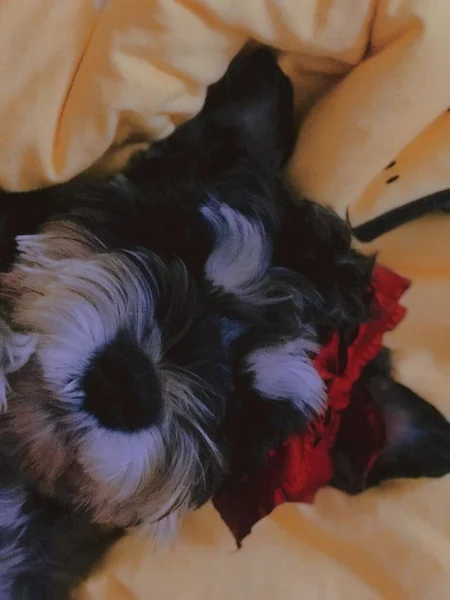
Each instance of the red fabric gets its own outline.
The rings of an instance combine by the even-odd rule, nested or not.
[[[277,506],[285,502],[313,502],[316,492],[331,480],[333,472],[331,452],[339,437],[339,447],[346,448],[353,466],[363,480],[381,451],[384,441],[384,426],[381,416],[367,393],[355,386],[363,369],[381,351],[383,334],[393,329],[403,318],[406,311],[398,302],[409,285],[408,281],[384,267],[375,266],[372,283],[374,291],[374,319],[361,326],[355,340],[347,352],[347,364],[342,374],[337,375],[339,336],[335,334],[317,356],[315,362],[316,367],[328,387],[328,408],[326,414],[316,419],[306,433],[289,437],[281,446],[270,451],[264,470],[244,478],[235,484],[224,489],[214,498],[214,505],[233,534],[238,544],[249,534],[254,524],[267,515]]]

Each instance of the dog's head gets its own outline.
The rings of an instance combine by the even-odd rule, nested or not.
[[[127,527],[143,523],[167,528],[188,508],[205,502],[216,490],[227,467],[227,451],[222,430],[232,392],[229,341],[239,333],[239,327],[208,302],[209,288],[192,264],[204,265],[215,243],[209,215],[198,208],[205,202],[247,187],[233,179],[233,173],[245,177],[256,170],[261,181],[274,181],[290,147],[292,131],[292,91],[268,51],[236,61],[223,82],[213,88],[204,112],[135,164],[126,175],[101,184],[70,190],[70,208],[65,216],[48,219],[37,234],[17,237],[18,256],[10,272],[3,275],[2,291],[14,328],[31,336],[15,339],[24,350],[10,378],[12,390],[5,422],[5,434],[13,459],[41,491],[61,501],[86,507],[97,521]],[[182,224],[188,230],[196,218],[204,223],[198,253],[192,252],[190,241],[180,247],[178,236],[166,223],[177,220],[176,208],[192,202],[187,190],[195,190],[195,199]],[[64,186],[57,191],[64,206]]]
[[[149,250],[108,249],[86,229],[68,221],[57,221],[43,227],[40,234],[18,239],[20,258],[10,273],[4,277],[4,291],[11,306],[15,327],[34,334],[35,352],[24,368],[10,376],[12,390],[6,421],[15,434],[21,467],[43,492],[53,497],[87,507],[98,521],[123,526],[158,522],[204,500],[213,493],[225,461],[220,436],[220,425],[224,418],[230,385],[227,361],[220,339],[220,318],[206,312],[204,300],[181,260],[163,262]]]

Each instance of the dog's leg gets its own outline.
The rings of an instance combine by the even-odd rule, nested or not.
[[[0,600],[68,600],[71,592],[90,572],[104,555],[109,547],[122,535],[122,531],[109,529],[92,523],[86,514],[71,512],[66,508],[44,499],[19,481],[12,468],[0,463],[1,488],[0,493]]]
[[[20,542],[25,563],[21,566],[21,570],[14,579],[11,600],[18,598],[22,600],[68,600],[72,591],[84,580],[103,557],[114,542],[122,535],[118,530],[108,531],[86,519],[67,514],[56,519],[53,511],[49,514],[32,515],[23,538]]]

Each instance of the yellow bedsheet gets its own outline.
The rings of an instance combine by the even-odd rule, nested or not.
[[[132,150],[147,140],[162,137],[200,108],[207,84],[221,76],[235,52],[252,36],[281,50],[280,61],[295,83],[299,114],[306,115],[289,172],[296,186],[359,224],[390,209],[450,186],[450,2],[444,0],[158,0],[4,0],[0,5],[0,186],[16,189],[64,180],[90,168],[100,171],[119,165]],[[324,599],[363,600],[372,598],[434,600],[450,598],[450,478],[435,481],[397,482],[352,499],[332,490],[322,490],[313,506],[282,506],[257,526],[239,553],[211,505],[189,517],[177,547],[172,551],[153,556],[143,540],[127,539],[114,549],[104,566],[80,591],[81,600],[221,600]],[[410,311],[401,326],[386,340],[394,350],[399,379],[426,397],[450,417],[450,216],[429,216],[380,238],[362,250],[380,250],[380,260],[414,281],[404,300]]]

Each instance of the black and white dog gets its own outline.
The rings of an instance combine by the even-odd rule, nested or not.
[[[295,197],[280,175],[291,149],[293,133],[292,88],[268,50],[257,50],[236,59],[222,82],[212,87],[203,112],[139,158],[122,174],[93,184],[74,182],[30,194],[2,194],[1,277],[2,310],[0,399],[6,409],[0,419],[0,585],[2,600],[63,600],[125,530],[141,527],[163,540],[173,533],[185,512],[210,500],[231,471],[252,469],[263,460],[267,448],[304,427],[326,406],[325,388],[311,361],[332,332],[338,329],[350,344],[360,324],[369,319],[372,260],[353,251],[347,225],[327,209]],[[403,424],[393,435],[374,472],[373,483],[396,476],[438,476],[450,471],[450,426],[436,410],[391,379],[388,366],[375,364],[365,373],[386,416]],[[251,427],[238,458],[233,453],[226,423],[251,406]],[[345,489],[348,473],[336,482]]]

